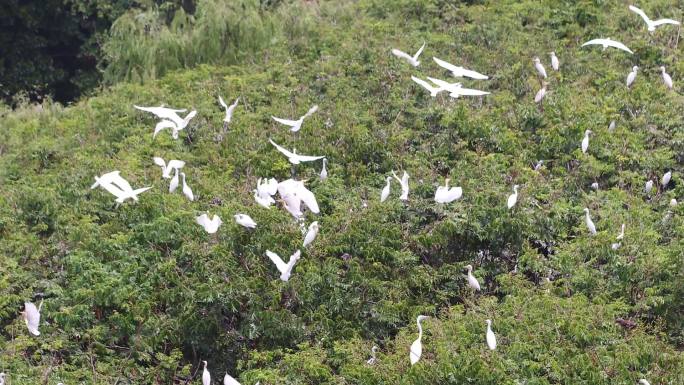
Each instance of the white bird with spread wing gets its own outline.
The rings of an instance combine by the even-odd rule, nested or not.
[[[438,58],[434,57],[433,56],[433,60],[441,67],[451,72],[454,77],[466,77],[478,80],[487,80],[489,77],[475,71],[466,69],[463,67],[454,65]]]
[[[394,177],[400,184],[402,192],[399,199],[404,201],[408,200],[409,188],[409,176],[407,172],[405,170],[404,172],[401,179],[396,174],[392,169],[392,173]]]
[[[305,119],[310,116],[318,110],[318,106],[315,105],[309,109],[306,113],[297,120],[291,120],[279,118],[272,116],[272,119],[280,123],[285,125],[290,126],[290,132],[297,132],[300,130],[304,120]]]
[[[461,198],[462,194],[462,187],[453,187],[449,188],[449,183],[450,179],[446,177],[444,186],[438,186],[434,198],[435,202],[440,203],[449,203]]]
[[[253,229],[257,227],[257,224],[249,215],[245,214],[237,214],[233,216],[236,222],[236,223],[244,227],[248,228]]]
[[[413,365],[419,361],[422,355],[422,341],[423,331],[422,326],[420,322],[430,317],[422,315],[419,315],[416,320],[419,332],[418,337],[415,341],[411,344],[409,354],[411,365]]]
[[[270,208],[271,205],[275,203],[275,200],[271,197],[276,194],[278,184],[277,180],[273,178],[269,179],[265,178],[259,178],[257,182],[257,189],[254,190],[254,194],[255,200],[258,204],[266,208]]]
[[[312,213],[317,214],[321,212],[314,194],[306,188],[303,181],[297,181],[293,179],[289,179],[278,183],[277,190],[280,196],[288,207],[294,210],[292,211],[286,207],[295,217],[299,217],[295,214],[298,210],[300,214],[301,217],[301,211],[299,211],[299,207],[302,202],[307,206]]]
[[[120,171],[119,170],[104,174],[100,177],[95,177],[96,182],[91,186],[91,190],[97,187],[101,187],[116,197],[116,203],[122,203],[127,199],[132,199],[138,202],[138,195],[150,189],[152,187],[147,187],[139,189],[133,190],[129,182],[124,179],[119,175]]]
[[[474,89],[464,88],[462,87],[461,83],[450,83],[436,78],[426,77],[431,81],[442,89],[450,92],[450,96],[453,98],[457,98],[461,96],[481,96],[491,94],[488,92]]]
[[[413,67],[415,67],[419,66],[420,62],[418,59],[424,49],[426,44],[424,42],[423,44],[419,50],[418,50],[414,56],[410,56],[410,55],[402,51],[397,49],[393,49],[391,50],[392,54],[399,58],[404,59],[410,63]]]
[[[292,255],[287,264],[282,260],[280,256],[273,252],[267,250],[266,254],[275,265],[280,272],[281,273],[280,278],[282,281],[287,282],[291,275],[294,266],[300,258],[301,253],[299,249]]]
[[[432,97],[436,97],[440,92],[445,91],[443,88],[439,87],[435,87],[429,83],[425,81],[414,76],[411,76],[411,79],[416,83],[428,91]]]
[[[171,172],[175,169],[179,169],[184,167],[185,163],[184,161],[173,159],[175,160],[170,160],[167,164],[163,158],[159,157],[152,157],[155,164],[161,167],[162,171],[162,177],[166,179],[171,179]]]
[[[225,110],[225,116],[223,122],[224,122],[223,127],[223,131],[227,130],[228,126],[232,119],[233,112],[236,107],[238,104],[240,98],[238,96],[234,102],[234,103],[229,106],[225,103],[221,96],[219,94],[219,102],[221,105]]]
[[[646,15],[644,11],[630,4],[629,9],[639,15],[644,21],[647,25],[648,31],[651,32],[655,31],[656,27],[668,24],[673,25],[680,25],[680,22],[672,19],[666,19],[652,20]]]
[[[222,221],[218,215],[214,215],[210,220],[206,213],[196,217],[196,222],[203,227],[206,232],[210,234],[215,234],[222,223]]]
[[[227,373],[226,373],[223,380],[223,385],[241,385],[238,381]]]
[[[152,113],[163,120],[157,124],[153,136],[154,137],[162,130],[166,128],[172,128],[172,137],[177,140],[178,136],[178,132],[186,127],[191,119],[198,113],[195,110],[191,111],[185,118],[181,118],[177,113],[186,111],[185,109],[181,110],[176,110],[163,107],[142,107],[135,105],[133,106],[139,110]]]
[[[295,165],[299,164],[303,162],[309,162],[319,160],[325,158],[324,156],[311,156],[296,154],[296,148],[291,152],[277,144],[269,138],[269,142],[280,152],[286,156],[291,164]]]
[[[37,308],[32,302],[24,302],[25,309],[22,313],[24,319],[28,330],[31,334],[35,336],[39,336],[40,334],[39,328],[41,315],[40,316],[40,311],[42,307],[43,302],[42,300]]]
[[[582,44],[582,47],[590,45],[601,45],[605,51],[609,47],[616,48],[633,54],[633,51],[628,48],[627,46],[622,43],[613,40],[609,38],[601,38],[597,39],[594,39]]]

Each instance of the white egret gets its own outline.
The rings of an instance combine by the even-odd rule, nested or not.
[[[666,86],[668,89],[672,89],[673,87],[673,83],[672,79],[668,73],[667,74],[666,70],[664,66],[661,66],[660,69],[661,69],[663,81]]]
[[[233,112],[236,107],[238,104],[240,98],[238,96],[234,102],[234,103],[229,106],[225,103],[221,96],[219,94],[219,102],[221,105],[225,110],[225,116],[223,120],[224,124],[223,125],[223,130],[225,131],[228,127],[228,126],[232,119]]]
[[[104,174],[100,177],[95,177],[96,182],[90,187],[93,189],[99,186],[103,188],[116,197],[116,203],[122,203],[127,199],[132,199],[138,202],[138,195],[150,189],[152,187],[147,187],[139,189],[133,190],[129,182],[122,178],[119,174],[119,170]]]
[[[168,128],[172,128],[173,132],[172,135],[175,140],[178,136],[178,132],[186,127],[191,119],[198,113],[195,110],[191,111],[185,118],[181,118],[178,114],[178,112],[182,112],[186,110],[175,110],[162,107],[142,107],[134,105],[136,109],[152,113],[162,120],[155,128],[154,137],[161,129]],[[175,125],[170,125],[169,122],[171,122]]]
[[[419,332],[418,337],[411,345],[409,354],[411,365],[413,365],[418,362],[421,357],[422,353],[422,339],[423,331],[422,326],[420,322],[430,317],[422,315],[419,315],[416,320]]]
[[[180,182],[179,177],[179,169],[175,169],[175,172],[173,177],[170,182],[169,187],[169,193],[171,193],[175,192],[175,191],[179,185]]]
[[[226,373],[223,380],[223,385],[241,385],[238,381],[227,373]]]
[[[644,21],[647,25],[647,28],[649,32],[655,31],[656,27],[663,25],[669,24],[674,25],[680,25],[680,22],[672,19],[661,19],[653,21],[646,15],[644,11],[630,4],[629,9],[638,14]]]
[[[555,52],[551,52],[550,54],[551,58],[552,69],[555,71],[559,71],[560,64],[559,60],[556,55]]]
[[[182,179],[182,191],[185,196],[191,201],[194,201],[194,196],[193,192],[189,186],[186,182],[186,175],[185,173],[181,173]]]
[[[41,315],[40,312],[42,308],[43,301],[42,300],[37,308],[32,302],[24,302],[25,309],[22,313],[26,325],[28,330],[31,334],[35,336],[39,336],[40,334],[39,328]]]
[[[304,203],[311,212],[317,214],[321,212],[314,194],[304,186],[304,181],[296,181],[292,179],[288,179],[277,184],[277,191],[284,200],[286,195],[294,195],[299,200]]]
[[[518,186],[517,184],[513,186],[513,192],[508,198],[507,203],[507,207],[509,210],[513,208],[517,202],[519,184]]]
[[[490,350],[495,350],[497,345],[496,337],[494,333],[491,328],[492,321],[489,319],[485,320],[485,321],[487,325],[486,336],[486,341],[488,346]]]
[[[645,184],[644,191],[647,194],[649,194],[653,187],[654,183],[652,180],[648,180]]]
[[[300,130],[304,120],[305,119],[310,116],[318,110],[318,105],[314,105],[302,116],[297,120],[291,120],[279,118],[272,116],[272,119],[284,125],[290,126],[290,132],[297,132]]]
[[[609,125],[608,130],[612,132],[616,127],[616,123],[615,120],[611,120],[610,124]]]
[[[175,114],[182,112],[186,112],[188,109],[175,109],[167,107],[162,106],[156,107],[142,107],[134,105],[135,108],[146,112],[150,112],[160,118],[167,118]]]
[[[446,177],[445,182],[445,186],[438,186],[434,198],[435,202],[440,203],[449,203],[459,199],[462,195],[462,187],[455,187],[449,188],[449,183],[450,179]]]
[[[585,216],[585,222],[588,229],[591,235],[596,235],[597,233],[595,225],[590,216],[588,208],[584,208]]]
[[[489,77],[475,71],[466,69],[460,66],[456,66],[443,60],[433,57],[433,60],[441,67],[451,72],[454,77],[466,77],[478,80],[487,80]]]
[[[196,217],[196,222],[203,227],[206,232],[210,234],[216,233],[219,227],[223,223],[218,215],[214,215],[210,220],[206,213]]]
[[[382,189],[380,198],[380,202],[384,202],[389,196],[391,188],[391,183],[392,177],[386,177],[386,184],[383,189]]]
[[[303,212],[301,210],[301,199],[294,193],[286,193],[285,195],[281,194],[281,199],[283,202],[283,206],[295,219],[299,220],[303,216]]]
[[[443,80],[430,77],[426,77],[431,81],[442,89],[450,92],[450,96],[453,98],[457,98],[461,96],[481,96],[491,94],[488,92],[474,89],[464,88],[462,87],[461,83],[450,83]]]
[[[274,178],[266,179],[268,178],[259,178],[257,182],[257,190],[260,195],[265,195],[272,196],[276,194],[278,186],[278,181]]]
[[[670,181],[672,176],[672,172],[670,171],[669,171],[665,173],[661,179],[661,185],[663,189],[666,188]]]
[[[639,384],[644,385],[652,385],[645,379],[641,379],[637,382],[639,382]]]
[[[676,199],[674,198],[673,197],[670,201],[670,207],[676,207],[678,203]]]
[[[170,128],[172,129],[172,132],[176,132],[177,125],[173,122],[169,120],[162,120],[155,125],[155,127],[153,135],[153,139],[157,137],[155,136],[160,132],[165,129]],[[171,134],[174,135],[174,133]]]
[[[289,280],[292,270],[294,266],[300,258],[301,253],[299,249],[292,255],[287,264],[282,260],[280,256],[273,252],[267,250],[266,254],[270,259],[274,263],[281,274],[280,279],[285,282]]]
[[[609,47],[617,48],[618,49],[623,50],[632,54],[634,53],[628,47],[621,43],[613,40],[609,38],[601,38],[597,39],[594,39],[582,44],[582,47],[590,45],[601,45],[605,51]]]
[[[469,264],[464,267],[468,270],[467,277],[468,285],[476,292],[481,290],[481,288],[479,282],[476,277],[472,274],[473,267]]]
[[[544,82],[542,83],[542,87],[536,94],[534,100],[536,103],[540,103],[544,98],[547,92],[547,90],[548,82]]]
[[[306,247],[313,242],[317,235],[319,231],[319,226],[317,221],[313,221],[310,225],[306,234],[303,243],[303,247],[305,248]]]
[[[593,182],[591,185],[591,188],[595,190],[598,190],[599,188],[599,184],[597,182]]]
[[[376,352],[377,354],[378,347],[374,345],[371,349],[371,358],[368,359],[367,362],[368,365],[373,365],[376,363],[377,359]],[[2,385],[1,383],[0,385]]]
[[[589,143],[589,135],[593,132],[590,130],[585,130],[585,133],[583,139],[581,143],[581,149],[583,153],[586,153],[588,149]]]
[[[408,172],[404,171],[401,180],[392,169],[392,173],[394,177],[400,184],[402,192],[399,199],[404,201],[408,200],[409,188],[409,177]]]
[[[624,239],[625,229],[626,226],[624,222],[621,226],[621,228],[620,232],[616,238],[618,240]]]
[[[535,67],[540,76],[544,78],[545,79],[547,78],[547,74],[545,68],[541,62],[538,56],[533,59],[534,65]]]
[[[611,244],[611,249],[614,250],[618,250],[621,245],[621,243],[620,242],[616,242]]]
[[[179,169],[184,167],[185,163],[184,161],[174,159],[169,161],[167,165],[163,158],[159,157],[152,157],[155,164],[161,167],[162,171],[162,177],[166,179],[171,178],[171,172],[175,169]]]
[[[411,76],[411,78],[414,82],[418,84],[428,91],[429,91],[431,96],[436,97],[438,93],[439,93],[445,90],[440,87],[435,87],[430,84],[427,82],[414,76]]]
[[[324,156],[311,156],[296,154],[296,148],[291,152],[280,146],[270,139],[269,141],[276,149],[287,157],[290,163],[296,165],[302,162],[307,162],[319,160],[325,158]]]
[[[205,385],[210,385],[211,383],[211,377],[210,373],[207,368],[207,361],[202,361],[204,365],[204,367],[202,377],[202,384]]]
[[[639,67],[638,66],[634,66],[633,65],[632,70],[628,75],[626,79],[626,83],[627,87],[631,87],[632,83],[635,81]]]
[[[415,67],[419,66],[420,62],[418,59],[420,55],[424,49],[426,44],[425,45],[425,41],[423,44],[417,52],[412,56],[400,50],[396,49],[392,49],[391,52],[394,55],[399,58],[404,59],[410,63],[413,67]]]
[[[264,196],[260,194],[259,194],[258,190],[254,190],[254,197],[256,202],[260,205],[268,209],[270,209],[270,207],[275,201],[272,197],[268,195]]]
[[[5,378],[6,374],[4,372],[0,372],[0,385],[4,385],[5,383]]]
[[[328,175],[328,173],[326,167],[327,162],[327,158],[323,158],[322,163],[322,167],[321,171],[319,175],[320,180],[323,181],[327,179]]]
[[[257,225],[256,223],[249,215],[245,214],[237,214],[233,216],[236,222],[236,223],[244,227],[254,229]]]

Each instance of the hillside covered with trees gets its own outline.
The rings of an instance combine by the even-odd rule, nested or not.
[[[20,76],[0,107],[0,372],[6,373],[5,384],[201,384],[204,360],[215,385],[228,373],[243,385],[334,384],[632,385],[645,378],[652,385],[684,384],[684,208],[684,135],[680,25],[664,25],[649,33],[646,23],[622,1],[550,1],[345,0],[239,1],[200,0],[179,2],[70,2],[87,14],[98,8],[104,28],[81,38],[93,43],[93,79],[68,106],[54,101],[46,87],[37,104]],[[254,201],[259,178],[291,179],[302,180],[316,198],[320,214],[302,206],[303,220],[293,219],[282,196],[268,210]],[[168,129],[153,136],[157,119],[133,106],[169,106],[198,113],[174,139]],[[120,204],[103,188],[90,189],[96,179],[116,169],[134,188],[152,188]],[[437,78],[492,93],[477,97],[432,96],[410,78]],[[152,157],[186,161],[182,171],[195,197],[191,202],[179,189],[173,193]],[[653,18],[682,19],[683,3],[657,0],[636,4]],[[301,154],[326,156],[328,177],[320,179],[321,161],[293,165],[268,140]],[[269,249],[285,259],[300,249],[302,254],[286,283],[265,252]],[[433,57],[489,75],[488,81],[452,77]],[[408,200],[400,200],[400,184],[392,178],[390,198],[381,203],[381,192],[392,172],[410,174]],[[40,335],[31,334],[22,316],[26,302],[41,304]],[[435,190],[447,180],[464,192],[452,203],[435,203]],[[314,105],[319,106],[295,134],[271,117],[298,118]],[[581,45],[590,39],[611,37],[635,52]],[[423,314],[421,359],[412,366],[408,349],[418,336],[418,316]],[[215,234],[209,234],[195,220],[205,212],[224,221]],[[547,94],[540,104],[533,100],[543,83],[532,59],[539,57],[547,72]],[[425,43],[417,68],[390,53],[393,48],[413,54]],[[225,130],[220,95],[229,104],[240,99]],[[303,248],[304,232],[316,220],[321,230],[311,244]],[[258,225],[249,230],[232,219],[237,213],[248,214]],[[494,351],[486,343],[487,318],[498,342]],[[661,65],[673,77],[673,90],[663,84]],[[482,290],[468,286],[468,264]],[[519,185],[516,205],[506,207],[514,185]],[[633,66],[640,67],[632,86],[624,84]],[[552,71],[549,53],[554,51],[561,69]],[[586,130],[591,130],[586,153],[581,149]],[[585,207],[597,232],[587,227]]]

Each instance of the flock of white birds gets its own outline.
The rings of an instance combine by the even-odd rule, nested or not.
[[[254,193],[256,203],[267,209],[276,203],[274,196],[278,193],[283,208],[297,220],[304,236],[302,247],[306,248],[314,241],[319,231],[318,221],[314,221],[306,228],[304,224],[304,206],[315,215],[320,212],[315,195],[305,187],[304,181],[289,179],[279,182],[273,178],[259,178]],[[198,113],[193,110],[184,117],[178,115],[188,110],[163,107],[143,107],[135,105],[136,109],[153,114],[160,120],[154,127],[153,139],[164,129],[171,129],[172,139],[178,139],[180,133]],[[96,177],[91,189],[101,187],[114,196],[117,205],[129,200],[138,201],[138,196],[152,187],[134,189],[116,170]],[[169,194],[176,191],[182,177],[182,191],[189,201],[195,201],[195,196],[187,183],[185,173],[181,172],[187,162],[175,159],[167,161],[159,157],[153,157],[153,163],[161,168],[162,178],[170,179]],[[445,90],[453,98],[464,96],[482,96],[490,93],[475,89],[463,88],[461,83],[453,83],[435,78],[426,77],[433,84],[412,75],[412,80],[428,91],[433,98]],[[269,143],[279,152],[283,154],[293,166],[301,163],[322,160],[321,180],[328,179],[325,156],[300,155],[294,148],[290,151],[269,139]],[[280,280],[287,282],[301,254],[301,250],[296,250],[286,262],[276,253],[266,249],[265,254],[280,273]],[[35,336],[39,335],[42,301],[37,308],[32,302],[25,302],[25,309],[22,313],[29,333]],[[380,194],[380,202],[386,201],[390,197],[392,176],[398,182],[401,188],[400,200],[407,201],[409,194],[409,175],[405,170],[401,178],[393,171],[391,176],[386,177],[386,184]],[[478,72],[454,65],[433,56],[434,62],[457,78],[468,78],[486,81],[489,77]],[[445,204],[461,199],[463,192],[461,187],[449,187],[449,179],[445,179],[445,185],[437,188],[434,198],[436,203]],[[409,348],[409,359],[412,366],[421,359],[423,330],[421,322],[429,317],[420,314],[416,320],[419,335]],[[196,218],[196,222],[209,234],[215,234],[223,222],[219,216],[205,213]],[[274,121],[286,126],[294,133],[300,130],[305,120],[319,109],[315,104],[303,115],[296,120],[272,117]],[[541,79],[542,87],[535,96],[535,102],[540,103],[545,97],[548,84],[546,68],[536,56],[532,62]],[[629,9],[642,17],[650,33],[663,24],[679,25],[680,22],[670,19],[651,20],[641,9],[630,5]],[[633,54],[626,45],[608,38],[589,40],[581,46],[600,45],[605,49],[612,47]],[[427,44],[423,44],[413,56],[393,48],[390,53],[416,67],[420,65],[419,57]],[[239,96],[229,107],[219,95],[219,104],[226,110],[222,128],[227,131],[235,109],[240,101]],[[485,340],[489,349],[496,350],[497,343],[491,320],[486,319]],[[255,229],[258,225],[248,214],[236,213],[234,219],[236,223],[248,229]],[[476,293],[482,289],[479,282],[473,274],[473,265],[467,265],[467,284]],[[598,234],[595,226],[588,208],[584,208],[586,226],[591,236]],[[518,199],[518,184],[512,187],[513,193],[507,198],[507,209],[513,209]],[[667,88],[673,89],[673,82],[665,67],[660,66],[663,82]],[[206,360],[203,364],[202,385],[211,385],[211,377]],[[639,67],[634,66],[625,80],[628,88],[634,83]],[[590,130],[586,130],[580,145],[582,153],[588,152]],[[560,61],[554,52],[550,52],[551,68],[555,71],[560,71]],[[624,222],[612,248],[618,250],[625,233]],[[666,188],[673,175],[669,170],[660,180],[661,188]],[[238,381],[226,372],[223,385],[239,385]],[[368,364],[373,366],[377,361],[377,346],[373,346]],[[648,180],[643,190],[649,195],[655,182]],[[0,373],[0,385],[5,384],[5,373]],[[534,167],[536,171],[542,166],[543,161],[539,161]],[[639,379],[641,385],[650,385],[646,379]],[[677,206],[677,200],[671,199],[670,206]],[[599,184],[593,183],[592,188],[597,189]]]

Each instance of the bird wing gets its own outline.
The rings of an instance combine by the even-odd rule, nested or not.
[[[458,88],[451,92],[454,93],[465,96],[478,96],[490,94],[490,92],[483,91],[474,89],[462,88]]]
[[[443,80],[430,77],[427,77],[428,81],[429,80],[442,89],[448,90],[461,87],[461,83],[450,83],[446,81]]]
[[[227,105],[220,95],[219,96],[219,102],[224,109],[227,109],[228,107]]]
[[[196,217],[196,223],[204,227],[210,222],[208,217],[206,213]]]
[[[462,67],[460,67],[460,71],[462,75],[463,76],[478,80],[486,80],[490,78],[488,76],[475,71],[466,69]]]
[[[427,82],[414,76],[410,76],[413,81],[421,86],[431,92],[434,90],[438,89],[438,87],[434,87]]]
[[[178,160],[173,159],[175,160],[170,160],[168,163],[168,168],[171,169],[179,169],[184,167],[186,161]]]
[[[268,250],[267,249],[266,254],[269,258],[276,266],[278,270],[282,273],[286,271],[288,266],[287,265],[276,253],[272,252]]]
[[[402,181],[399,177],[398,177],[394,171],[393,169],[392,171],[393,176],[401,185]]]
[[[224,120],[229,121],[231,120],[232,116],[234,110],[238,104],[240,97],[236,98],[235,102],[228,107],[226,111],[226,116]]]
[[[320,211],[317,201],[313,193],[305,187],[304,188],[303,184],[297,189],[297,195],[301,200],[313,213],[318,214]]]
[[[630,4],[629,9],[632,11],[638,14],[643,19],[646,24],[650,24],[651,20],[650,19],[645,13],[644,11]]]
[[[653,21],[653,26],[658,26],[666,24],[679,25],[680,25],[680,22],[672,19],[660,19],[654,22]]]
[[[325,158],[325,156],[312,156],[295,154],[297,158],[300,162],[306,162],[319,160]]]
[[[273,119],[278,122],[285,125],[291,126],[295,126],[300,122],[297,120],[291,120],[279,118],[272,116]]]
[[[417,60],[420,55],[423,51],[426,45],[425,41],[421,47],[412,58],[414,61]]]
[[[117,174],[112,177],[112,183],[118,187],[125,192],[131,192],[133,191],[132,187],[129,182],[122,177],[118,174]]]
[[[153,157],[153,160],[155,164],[163,168],[164,170],[166,167],[166,163],[163,158],[157,157]]]
[[[582,43],[582,47],[590,45],[604,45],[602,44],[606,43],[606,39],[593,39],[589,41],[588,41],[583,44]]]
[[[269,142],[279,151],[287,157],[289,158],[295,155],[295,154],[282,147],[274,142],[270,139],[269,138]]]
[[[241,385],[238,381],[233,378],[233,377],[226,373],[224,377],[223,384],[224,385]]]
[[[163,120],[157,124],[154,131],[153,138],[162,130],[168,128],[176,129],[177,127],[176,123],[172,121],[168,120]]]
[[[396,49],[392,49],[391,52],[396,56],[400,58],[402,58],[412,62],[413,61],[414,61],[413,57],[406,53],[400,50]]]
[[[456,71],[459,68],[452,64],[435,57],[433,57],[433,59],[439,66],[452,72]]]
[[[286,266],[286,269],[291,272],[291,271],[293,267],[299,259],[302,251],[298,250],[292,255],[291,255],[289,260]]]
[[[625,45],[624,44],[613,40],[607,39],[606,44],[609,46],[620,49],[626,51],[630,53],[633,53],[633,51],[631,50]]]
[[[315,105],[309,109],[306,114],[301,117],[300,119],[302,120],[310,116],[318,110],[318,105]]]

